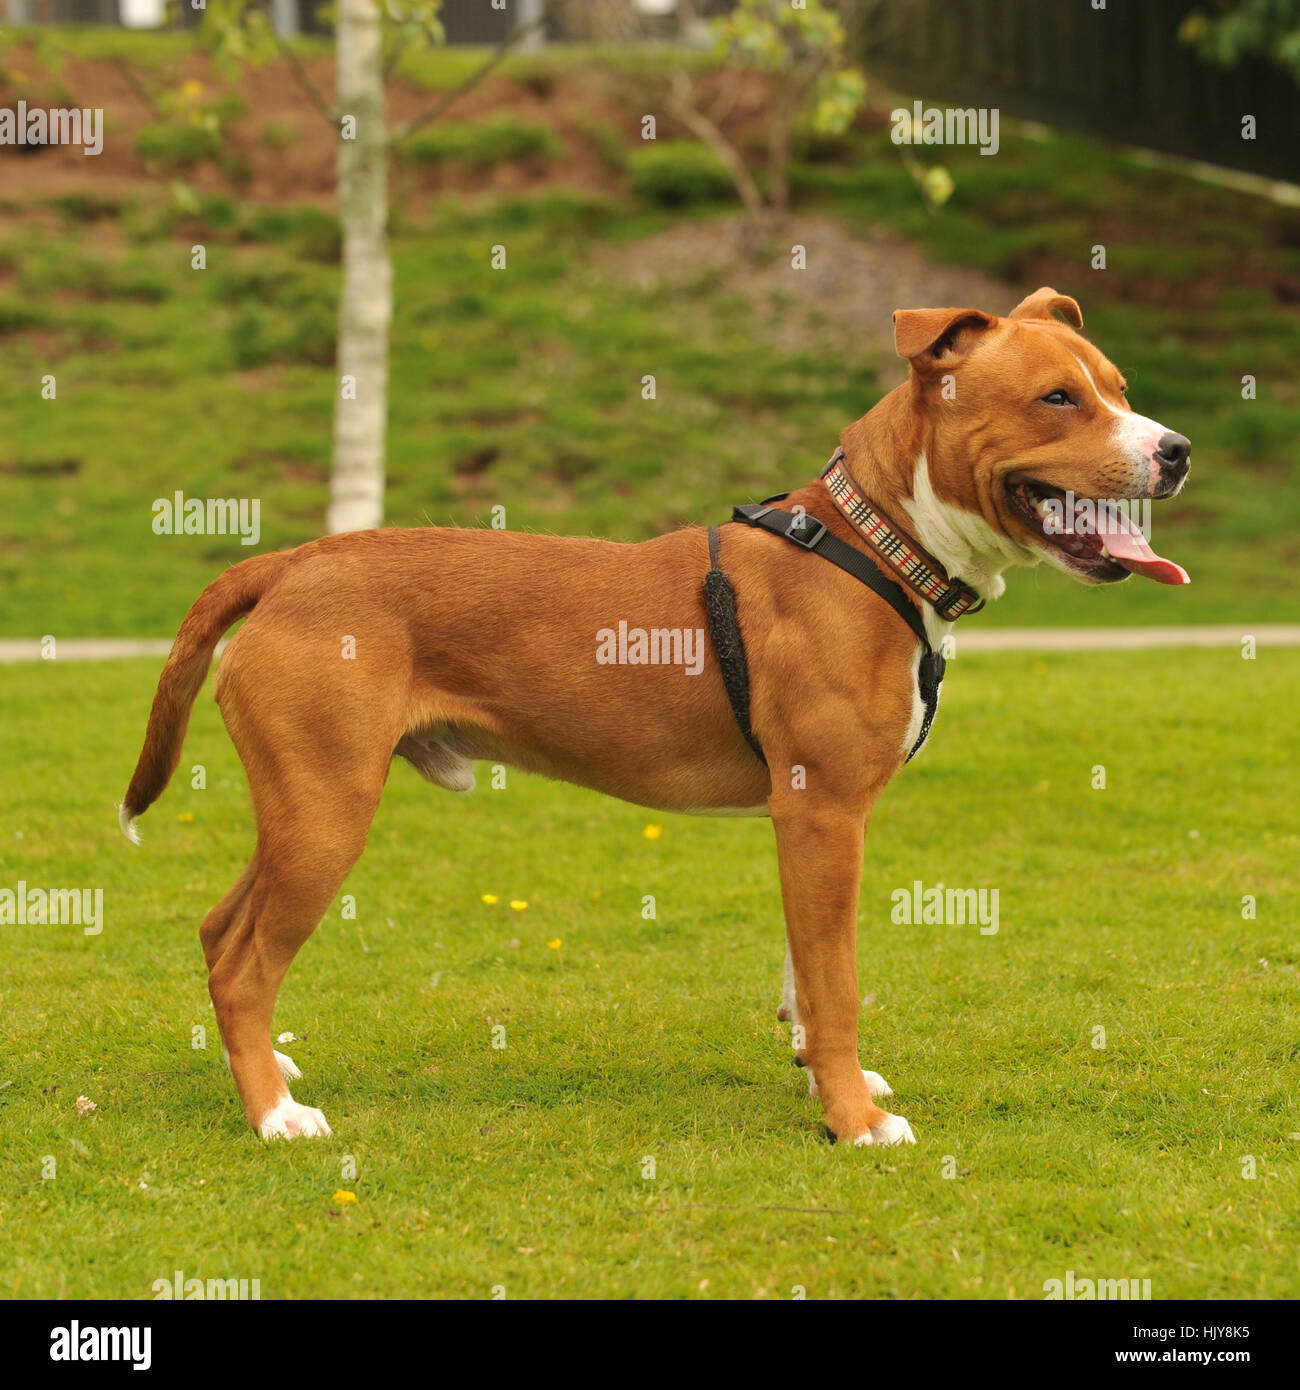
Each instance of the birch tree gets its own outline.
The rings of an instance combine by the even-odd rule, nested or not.
[[[392,266],[388,238],[387,164],[395,144],[442,115],[461,95],[482,80],[517,45],[539,35],[553,5],[529,0],[504,39],[476,69],[411,121],[391,129],[387,117],[386,85],[402,55],[413,45],[442,43],[445,36],[438,18],[439,0],[339,0],[336,7],[335,88],[333,104],[315,87],[295,51],[270,21],[272,0],[209,0],[203,28],[219,58],[227,62],[259,62],[279,56],[316,111],[337,131],[337,201],[343,248],[336,359],[338,379],[334,410],[332,467],[327,529],[332,532],[376,528],[383,522],[388,384],[388,347],[392,310]]]
[[[392,307],[392,269],[387,236],[387,184],[388,138],[380,13],[375,0],[337,0],[336,97],[340,128],[337,195],[342,238],[342,270],[337,357],[340,380],[335,406],[330,500],[326,528],[332,532],[376,528],[383,520],[389,336]]]

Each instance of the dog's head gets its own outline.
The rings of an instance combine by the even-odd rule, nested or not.
[[[1084,582],[1107,583],[1137,572],[1167,583],[1188,583],[1185,570],[1155,554],[1131,516],[1139,499],[1171,497],[1181,489],[1189,470],[1190,441],[1157,422],[1132,411],[1125,396],[1126,382],[1117,368],[1078,332],[1083,320],[1077,301],[1045,287],[1023,300],[1005,319],[969,308],[898,310],[894,315],[896,350],[911,363],[912,418],[919,422],[920,459],[909,509],[922,529],[959,538],[967,550],[992,552],[1000,564],[1047,560]]]

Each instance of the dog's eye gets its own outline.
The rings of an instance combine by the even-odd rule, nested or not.
[[[1040,398],[1041,402],[1056,406],[1065,406],[1074,404],[1074,403],[1068,392],[1063,389],[1058,389]]]

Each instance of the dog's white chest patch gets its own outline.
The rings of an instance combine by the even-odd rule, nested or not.
[[[918,541],[944,566],[949,575],[962,579],[987,600],[996,599],[1005,591],[1004,569],[1012,565],[1030,565],[1039,563],[1040,555],[990,526],[983,517],[940,498],[933,487],[926,453],[918,454],[914,472],[912,497],[902,503],[913,523]]]

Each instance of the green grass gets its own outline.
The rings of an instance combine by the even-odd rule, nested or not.
[[[916,1149],[831,1149],[775,1017],[782,946],[776,867],[767,825],[667,817],[511,773],[507,789],[454,798],[395,767],[366,852],[345,888],[359,904],[355,922],[332,909],[288,976],[274,1026],[297,1034],[298,1099],[325,1109],[333,1139],[265,1147],[248,1133],[219,1053],[196,937],[198,921],[246,862],[252,833],[242,773],[208,694],[199,701],[177,781],[145,820],[141,850],[120,841],[114,813],[137,752],[158,663],[0,667],[7,796],[0,814],[0,884],[103,887],[107,926],[96,938],[72,928],[5,926],[3,1129],[0,1205],[5,1296],[148,1297],[154,1278],[257,1277],[263,1297],[512,1296],[818,1297],[1040,1297],[1049,1277],[1151,1278],[1153,1297],[1297,1297],[1297,1267],[1296,834],[1291,783],[1300,737],[1284,715],[1300,675],[1300,653],[1199,652],[956,658],[931,746],[881,799],[868,840],[860,938],[863,1062],[884,1072],[920,1139]],[[1000,930],[891,924],[889,893],[916,880],[1000,890]],[[191,791],[188,769],[202,763],[208,790]],[[1258,897],[1257,920],[1242,920],[1242,895]],[[656,895],[658,919],[641,919],[642,895]],[[1089,786],[1096,763],[1107,766],[1107,790]],[[78,1119],[78,1095],[99,1107]]]
[[[136,152],[148,162],[154,162],[168,169],[188,169],[218,154],[223,146],[220,130],[197,124],[180,125],[165,123],[155,123],[142,128],[134,140]]]
[[[434,164],[453,163],[476,169],[486,169],[505,162],[519,161],[550,162],[563,155],[564,145],[549,124],[500,113],[477,121],[445,121],[415,135],[401,150],[402,155],[415,163]]]

